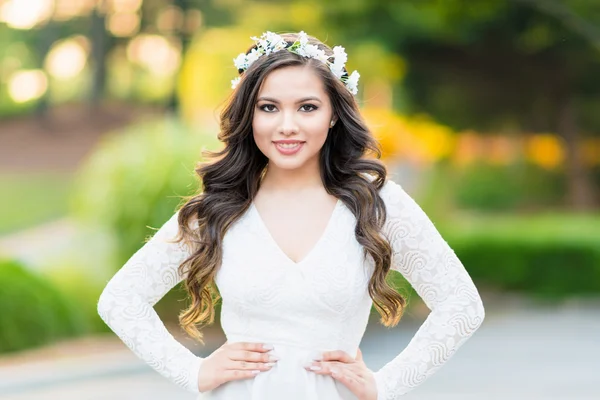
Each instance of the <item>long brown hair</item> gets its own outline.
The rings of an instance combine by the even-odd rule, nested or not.
[[[192,249],[191,254],[180,266],[180,272],[187,275],[184,283],[192,301],[189,307],[180,314],[179,321],[188,334],[202,342],[201,326],[214,322],[214,304],[220,298],[214,280],[222,259],[222,244],[225,233],[247,210],[259,189],[262,175],[269,160],[258,148],[253,139],[252,123],[255,104],[261,85],[269,73],[277,69],[292,66],[307,65],[314,69],[323,82],[338,121],[330,131],[321,151],[319,160],[321,179],[327,192],[341,200],[356,217],[355,237],[364,249],[364,257],[371,256],[375,267],[367,289],[385,326],[395,326],[400,319],[405,305],[405,299],[387,283],[386,277],[390,268],[392,251],[389,242],[380,231],[386,219],[385,205],[378,192],[385,183],[387,171],[380,159],[381,149],[362,119],[355,99],[340,80],[331,73],[327,65],[317,60],[303,57],[288,51],[279,51],[260,58],[245,71],[239,84],[231,96],[221,114],[219,139],[225,146],[221,151],[204,153],[211,161],[197,165],[196,171],[202,183],[199,193],[188,198],[179,211],[178,222],[181,229],[176,241],[183,241]],[[333,55],[332,49],[313,37],[309,37],[309,42],[324,50],[329,57]],[[289,46],[298,38],[298,34],[283,34]]]

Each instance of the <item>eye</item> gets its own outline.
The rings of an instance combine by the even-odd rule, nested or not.
[[[302,111],[309,112],[314,111],[318,109],[318,107],[312,104],[304,104],[306,105],[302,105],[301,108]]]
[[[274,112],[276,109],[275,105],[271,104],[265,104],[261,106],[259,106],[260,111],[261,110],[267,112]]]

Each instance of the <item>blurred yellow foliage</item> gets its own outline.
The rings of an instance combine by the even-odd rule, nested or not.
[[[307,34],[315,36],[323,40],[328,38],[322,35],[327,32],[324,28],[322,3],[311,1],[305,1],[303,2],[274,2],[267,4],[263,2],[246,2],[244,5],[244,11],[237,15],[237,25],[245,28],[249,28],[255,31],[252,35],[259,36],[264,31],[268,30],[279,33],[286,31],[297,31],[304,30]]]
[[[497,165],[507,165],[514,161],[522,152],[520,146],[522,145],[515,138],[504,135],[483,135],[474,131],[463,131],[457,135],[456,146],[451,158],[452,162],[456,165],[465,166],[477,161],[484,161],[490,164]]]
[[[388,82],[390,84],[396,83],[404,78],[407,68],[405,60],[398,54],[391,53],[383,47],[382,43],[374,42],[363,42],[348,49],[348,67],[350,71],[355,69],[359,71],[361,75],[361,83],[366,81],[377,80]]]
[[[223,102],[231,92],[231,79],[235,78],[238,74],[233,64],[233,58],[239,53],[246,50],[251,44],[249,38],[256,32],[239,28],[212,28],[204,31],[192,44],[183,61],[179,77],[177,90],[181,106],[181,111],[185,120],[203,124],[209,125],[216,124],[215,107]]]
[[[478,160],[482,152],[482,142],[477,132],[471,131],[464,131],[458,135],[455,149],[451,156],[451,160],[455,165],[464,166],[468,165]]]
[[[527,159],[542,167],[550,169],[556,168],[562,164],[565,158],[565,154],[561,140],[556,135],[548,134],[536,134],[526,139],[525,146],[525,154]]]
[[[423,115],[412,117],[403,116],[388,109],[376,108],[364,108],[362,112],[367,124],[382,147],[382,158],[386,160],[402,159],[417,164],[429,164],[449,155],[454,147],[455,135],[451,129],[434,121],[430,117]]]

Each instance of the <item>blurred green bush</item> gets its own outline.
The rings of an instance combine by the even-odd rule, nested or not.
[[[0,172],[0,186],[2,190],[2,196],[0,196],[0,234],[4,234],[34,226],[62,217],[68,212],[67,200],[72,178],[70,173],[46,171],[38,172],[6,172]]]
[[[475,281],[490,287],[506,291],[516,291],[548,298],[562,298],[574,295],[600,294],[600,215],[566,214],[562,215],[550,214],[530,216],[508,215],[464,215],[458,216],[450,223],[444,222],[443,235],[461,260]]]
[[[79,316],[81,326],[85,328],[85,332],[94,333],[110,332],[110,328],[102,321],[97,311],[97,302],[106,280],[100,279],[94,279],[94,276],[86,269],[82,268],[85,264],[81,263],[77,266],[66,264],[61,267],[45,273],[43,277],[65,296],[69,302],[75,305]]]
[[[438,229],[465,267],[480,291],[508,292],[519,293],[549,301],[559,302],[572,297],[600,296],[600,215],[570,214],[516,215],[504,215],[461,213],[454,213],[453,217],[442,220],[433,218]],[[410,302],[418,298],[414,290],[401,274],[394,272],[388,276],[391,282]]]
[[[485,211],[502,211],[520,209],[540,209],[550,207],[560,207],[564,196],[566,183],[564,174],[559,171],[550,171],[528,163],[516,163],[509,165],[492,165],[481,162],[461,168],[455,168],[451,177],[453,197],[456,207]]]
[[[27,270],[21,263],[11,260],[0,260],[0,281],[2,285],[0,292],[0,353],[17,351],[50,343],[59,339],[76,336],[86,333],[86,324],[76,304],[70,302],[49,282]]]
[[[215,135],[204,134],[173,118],[164,118],[136,124],[105,136],[76,175],[71,203],[71,213],[80,224],[91,227],[96,231],[98,238],[111,238],[101,245],[97,244],[96,248],[111,255],[99,254],[102,259],[111,264],[103,266],[111,277],[140,248],[145,244],[145,239],[156,232],[151,228],[159,228],[170,218],[181,201],[180,196],[187,196],[197,191],[199,181],[194,171],[197,162],[202,160],[202,149],[216,150],[220,145]],[[157,312],[165,322],[176,322],[179,311],[185,307],[186,293],[179,284],[156,305]],[[86,261],[90,268],[99,268],[93,259]],[[103,331],[102,324],[98,326],[92,317],[93,329]],[[96,314],[95,302],[92,307],[88,307],[92,313]]]
[[[137,124],[105,136],[77,174],[71,204],[72,214],[81,222],[95,227],[114,237],[116,265],[112,266],[116,272],[144,243],[145,238],[155,233],[147,227],[159,228],[170,217],[181,202],[180,196],[187,196],[197,191],[198,180],[193,168],[201,158],[202,148],[214,150],[219,144],[215,135],[200,134],[172,117]]]

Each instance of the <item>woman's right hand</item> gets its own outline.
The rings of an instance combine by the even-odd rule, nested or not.
[[[216,350],[209,356],[204,359],[199,370],[198,383],[198,388],[200,392],[212,390],[225,383],[231,381],[252,378],[262,371],[270,370],[278,359],[278,357],[267,353],[272,350],[272,346],[259,343],[240,342],[232,343],[225,342],[221,347]]]

